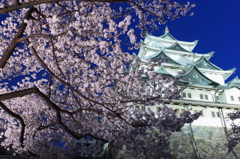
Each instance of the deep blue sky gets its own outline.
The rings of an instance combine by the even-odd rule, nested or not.
[[[155,31],[152,35],[159,36],[164,33],[165,26],[169,27],[170,32],[176,39],[184,41],[190,41],[199,40],[198,44],[193,51],[197,53],[208,53],[212,51],[216,51],[214,55],[210,60],[211,62],[224,70],[230,69],[234,67],[237,68],[236,72],[226,81],[228,81],[237,76],[237,74],[240,78],[240,48],[239,50],[240,42],[240,0],[188,0],[192,3],[196,3],[196,7],[190,10],[194,12],[194,16],[189,17],[189,16],[182,17],[173,21],[170,21],[165,25],[160,26],[160,30]],[[185,2],[187,0],[177,0],[178,3]],[[4,19],[4,15],[0,15],[0,20]]]
[[[211,62],[224,70],[230,69],[234,67],[237,68],[236,72],[226,81],[228,81],[238,75],[240,77],[240,18],[240,0],[188,0],[196,4],[196,7],[192,9],[194,16],[190,17],[188,16],[177,19],[173,21],[168,22],[165,26],[161,26],[160,30],[153,33],[154,35],[159,36],[163,34],[166,25],[169,27],[170,32],[176,39],[184,41],[190,41],[199,40],[198,44],[193,51],[197,53],[207,53],[212,51],[216,52],[210,60]],[[181,3],[181,0],[177,1]]]

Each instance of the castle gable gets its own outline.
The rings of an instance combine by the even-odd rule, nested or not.
[[[193,65],[193,67],[192,65],[189,69],[181,79],[181,81],[183,81],[187,82],[191,84],[206,85],[212,85],[216,86],[220,84],[218,83],[214,81],[213,81],[207,77],[202,73],[201,74],[201,70],[200,72],[197,67]]]

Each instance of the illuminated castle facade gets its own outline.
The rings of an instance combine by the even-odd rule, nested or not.
[[[145,61],[152,57],[152,61],[157,61],[163,58],[168,59],[168,61],[163,63],[158,67],[155,67],[155,72],[160,73],[167,77],[173,76],[177,76],[179,71],[186,71],[186,73],[181,77],[179,86],[187,88],[181,93],[182,99],[173,101],[167,105],[173,107],[179,113],[191,107],[193,112],[203,110],[203,116],[198,120],[193,123],[194,125],[215,126],[223,126],[220,119],[221,115],[221,111],[218,109],[223,110],[224,115],[230,112],[229,109],[240,109],[240,81],[237,77],[225,84],[225,80],[233,74],[235,70],[235,68],[228,70],[223,70],[209,61],[214,54],[214,52],[206,53],[207,54],[194,53],[193,50],[198,42],[197,40],[192,42],[179,41],[171,35],[168,29],[166,27],[164,35],[158,37],[150,35],[147,35],[139,52],[138,55],[141,60]],[[157,109],[153,107],[152,109]]]
[[[239,150],[235,150],[231,153],[227,153],[227,148],[225,144],[228,142],[228,135],[227,130],[231,124],[225,120],[226,114],[240,108],[240,80],[237,76],[232,80],[226,83],[225,81],[234,73],[236,69],[223,70],[209,61],[214,54],[213,52],[203,54],[199,53],[194,53],[193,50],[196,46],[198,42],[197,40],[192,42],[180,41],[171,35],[167,27],[166,27],[164,35],[160,36],[147,35],[143,42],[143,46],[139,50],[138,56],[142,61],[146,61],[151,58],[154,61],[158,61],[162,59],[169,59],[160,65],[155,67],[154,70],[156,73],[160,73],[167,78],[173,76],[177,76],[179,71],[180,72],[186,71],[181,77],[179,84],[179,87],[187,88],[181,93],[182,98],[178,100],[166,101],[166,105],[176,110],[178,114],[186,110],[192,111],[192,113],[200,111],[203,112],[202,116],[191,124],[183,126],[183,132],[172,134],[171,139],[170,150],[175,157],[176,158],[219,158],[226,159],[239,158],[240,154]],[[157,111],[159,105],[149,107],[154,111]],[[136,106],[144,111],[147,108]]]

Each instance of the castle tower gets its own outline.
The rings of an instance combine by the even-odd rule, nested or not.
[[[179,87],[186,87],[186,89],[181,93],[182,99],[173,101],[167,105],[172,107],[180,113],[189,107],[194,112],[203,110],[203,115],[200,120],[196,121],[192,124],[206,126],[223,126],[220,119],[220,114],[218,109],[222,109],[225,115],[235,109],[240,109],[240,80],[237,78],[227,83],[224,82],[233,74],[236,69],[223,70],[209,61],[214,54],[214,52],[205,53],[205,54],[192,52],[198,43],[198,40],[191,42],[181,41],[172,36],[167,27],[165,30],[165,34],[160,36],[147,35],[143,42],[143,46],[139,50],[138,56],[141,60],[145,61],[151,58],[154,61],[158,61],[164,58],[169,60],[154,68],[156,73],[161,73],[165,76],[177,76],[180,71],[185,71],[180,80]],[[155,106],[150,109],[156,110]]]
[[[154,61],[158,61],[164,58],[168,60],[160,65],[155,67],[154,70],[156,73],[160,73],[166,78],[173,76],[177,76],[180,71],[185,73],[181,75],[179,87],[183,87],[186,89],[181,93],[182,98],[178,100],[172,100],[171,103],[166,99],[166,105],[176,110],[178,115],[185,110],[189,110],[194,113],[202,110],[203,114],[199,119],[188,125],[185,125],[182,132],[173,134],[170,141],[170,152],[177,158],[212,158],[227,159],[238,158],[240,155],[240,151],[238,150],[228,154],[226,145],[228,136],[227,130],[230,125],[225,119],[227,113],[233,112],[233,110],[240,109],[240,79],[237,77],[226,83],[225,81],[233,74],[236,69],[234,68],[228,70],[224,70],[209,61],[214,54],[214,52],[210,52],[204,54],[192,52],[198,43],[198,40],[191,42],[181,41],[172,36],[168,28],[166,28],[164,35],[159,36],[147,35],[143,42],[143,44],[139,51],[138,56],[142,61],[146,61],[151,58]],[[157,111],[159,105],[149,106],[153,111]],[[146,108],[142,108],[142,110],[146,110]]]

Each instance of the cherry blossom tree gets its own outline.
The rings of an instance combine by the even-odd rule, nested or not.
[[[178,78],[170,78],[166,79],[153,71],[153,66],[161,64],[165,59],[156,63],[150,60],[146,63],[131,55],[129,49],[138,49],[141,44],[137,42],[136,32],[143,36],[152,30],[158,29],[158,25],[186,14],[192,6],[188,3],[183,5],[167,0],[160,1],[156,0],[145,1],[141,0],[83,0],[79,1],[55,0],[20,1],[16,0],[1,0],[0,14],[8,14],[7,18],[3,20],[0,30],[0,47],[2,51],[0,55],[0,75],[1,79],[0,88],[0,114],[5,131],[0,134],[6,138],[1,144],[7,148],[13,148],[16,154],[26,155],[25,157],[51,158],[51,154],[59,158],[64,158],[73,156],[84,151],[96,156],[96,148],[103,143],[108,143],[111,150],[115,154],[125,146],[133,158],[157,158],[171,156],[167,150],[169,143],[167,139],[173,132],[180,131],[185,123],[190,123],[199,117],[200,113],[192,114],[186,111],[179,116],[171,109],[164,105],[164,100],[178,99],[182,89],[177,87]],[[98,141],[94,147],[83,148],[74,141],[90,136]],[[145,106],[162,105],[161,111],[153,112],[149,109],[145,112],[133,108],[137,105]],[[62,147],[56,146],[57,142],[65,143]],[[149,80],[143,81],[143,76]]]
[[[229,135],[230,139],[228,143],[228,152],[231,152],[235,146],[236,147],[240,142],[240,122],[239,124],[240,118],[240,111],[236,111],[232,113],[230,113],[227,115],[227,119],[230,119],[232,121],[231,128],[229,132]]]

